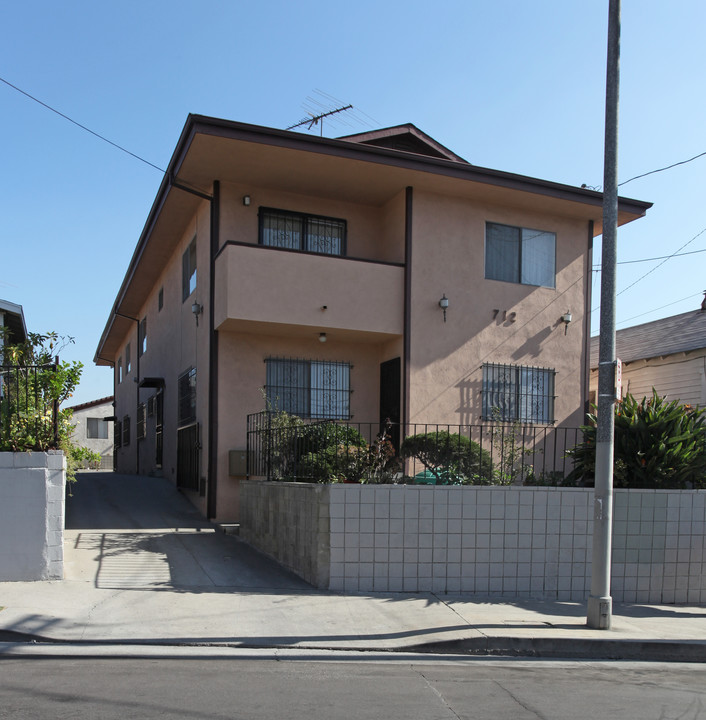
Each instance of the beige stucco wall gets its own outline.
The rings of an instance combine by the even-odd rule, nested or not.
[[[201,438],[207,437],[208,417],[208,361],[209,341],[208,324],[209,302],[208,282],[210,239],[210,205],[203,201],[196,216],[187,226],[173,255],[165,260],[165,268],[139,313],[139,319],[147,317],[147,350],[139,359],[139,377],[163,377],[165,382],[164,397],[163,468],[157,468],[155,462],[155,417],[147,417],[146,439],[136,441],[137,403],[144,402],[157,391],[153,388],[137,389],[137,323],[131,322],[120,349],[124,362],[126,342],[131,344],[132,372],[115,388],[117,419],[122,421],[124,413],[130,415],[131,427],[130,446],[118,449],[118,469],[122,472],[135,472],[137,468],[137,454],[139,450],[139,470],[141,474],[160,474],[176,482],[177,402],[178,377],[191,367],[197,368],[197,420],[201,427]],[[182,302],[182,256],[195,235],[197,239],[197,288],[186,300]],[[204,306],[197,325],[191,308],[194,301]],[[207,457],[204,442],[200,459],[202,477],[206,475]],[[205,512],[205,499],[194,495],[192,499],[201,510]],[[158,295],[163,288],[163,309],[158,310]]]
[[[239,479],[228,476],[228,451],[235,449],[245,449],[247,440],[246,418],[248,414],[259,412],[267,407],[262,393],[266,382],[266,359],[272,357],[297,358],[315,360],[347,362],[351,364],[351,404],[352,422],[365,424],[360,430],[366,434],[368,423],[377,423],[379,414],[379,383],[380,363],[392,357],[399,348],[398,342],[367,343],[332,340],[320,344],[317,336],[286,336],[245,333],[219,332],[218,434],[218,520],[232,520],[238,517]]]
[[[556,374],[555,422],[579,425],[582,419],[583,383],[582,353],[584,338],[586,256],[588,237],[587,223],[573,219],[550,217],[504,207],[481,206],[465,200],[415,192],[413,221],[410,422],[476,423],[480,421],[480,395],[483,363],[492,362],[555,368]],[[557,239],[556,288],[539,287],[484,279],[485,225],[487,221],[556,232]],[[569,308],[574,317],[566,335],[560,318]],[[445,324],[438,301],[445,293],[450,303]],[[503,321],[504,312],[516,313],[514,322]]]
[[[113,401],[108,401],[103,403],[92,405],[86,408],[74,409],[71,423],[75,426],[72,432],[72,441],[79,446],[84,447],[100,454],[102,459],[101,467],[112,469],[114,426],[113,421],[105,421],[101,419],[114,415]],[[107,426],[107,439],[87,438],[87,421],[89,419],[98,419]]]
[[[221,242],[231,241],[254,244],[258,244],[258,211],[260,207],[265,207],[337,218],[346,220],[347,230],[347,256],[355,258],[362,258],[392,262],[404,262],[404,234],[400,235],[399,229],[388,222],[389,214],[399,215],[401,205],[403,213],[403,198],[398,196],[381,207],[366,205],[335,198],[335,188],[332,183],[331,197],[324,197],[286,192],[270,188],[223,183],[221,187]],[[243,206],[242,197],[250,194],[251,202],[249,207]]]

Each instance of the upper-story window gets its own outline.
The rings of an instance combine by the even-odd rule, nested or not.
[[[128,342],[126,346],[125,357],[125,369],[127,375],[131,372],[131,346]]]
[[[551,232],[510,226],[488,222],[486,226],[485,261],[485,278],[538,286],[555,287],[556,247],[556,234]]]
[[[184,301],[195,291],[197,282],[196,238],[195,235],[182,257],[182,300]]]
[[[117,380],[118,384],[122,383],[123,379],[123,366],[122,357],[119,357],[117,361],[117,366],[116,370]]]
[[[266,208],[261,208],[259,215],[259,241],[262,245],[332,255],[346,255],[346,220]]]
[[[138,355],[141,356],[146,352],[147,348],[147,320],[145,316],[140,322],[138,328]]]

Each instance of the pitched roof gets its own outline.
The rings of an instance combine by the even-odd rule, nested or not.
[[[112,403],[114,399],[114,396],[109,396],[72,406],[66,409],[74,411],[82,410],[101,405]]]
[[[616,355],[624,362],[630,362],[641,359],[651,358],[699,349],[706,347],[706,311],[696,310],[616,331]],[[599,343],[599,336],[591,337],[591,367],[595,369],[598,365]]]
[[[27,332],[23,310],[22,306],[11,302],[0,299],[0,311],[4,316],[4,324],[9,330],[9,334],[8,343],[21,343],[25,341],[27,337]]]
[[[342,140],[391,149],[469,164],[466,160],[456,154],[410,123],[402,125],[345,136],[338,138]]]

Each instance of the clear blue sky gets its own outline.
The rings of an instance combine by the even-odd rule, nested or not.
[[[329,137],[410,121],[473,164],[575,185],[602,186],[606,44],[608,0],[578,3],[565,0],[452,0],[439,2],[367,0],[349,3],[319,1],[127,0],[120,2],[28,0],[4,4],[0,12],[0,77],[159,167],[166,167],[189,111],[283,129],[304,117],[307,96],[334,107],[314,91],[320,90],[356,108],[347,125],[324,125]],[[74,336],[76,341],[61,357],[85,363],[84,378],[72,402],[83,402],[113,393],[111,370],[92,366],[93,354],[162,177],[158,171],[105,143],[0,82],[0,210],[0,298],[23,304],[29,329]],[[706,4],[701,0],[623,0],[622,17],[619,166],[621,180],[705,153]],[[624,185],[620,194],[656,203],[646,218],[619,230],[619,261],[670,255],[705,228],[705,158]],[[698,308],[706,283],[706,252],[672,259],[618,297],[618,328]],[[619,266],[619,292],[659,263],[653,262]],[[706,233],[683,250],[706,250]],[[596,307],[601,275],[594,275]]]

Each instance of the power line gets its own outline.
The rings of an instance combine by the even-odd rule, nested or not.
[[[678,253],[668,256],[662,256],[650,258],[622,261],[617,262],[618,265],[627,264],[632,264],[653,261],[665,259],[669,259],[673,257],[678,257],[685,256],[702,253],[706,252],[706,249],[702,249],[695,251],[691,251],[684,253]],[[593,268],[595,270],[600,270],[601,265],[594,265]]]
[[[637,179],[645,177],[649,175],[657,173],[682,165],[689,163],[701,157],[706,156],[706,151],[705,151],[689,159],[682,161],[677,162],[667,166],[644,173],[633,177],[629,179],[618,184],[620,186],[624,185]]]
[[[0,81],[37,103],[56,114],[103,141],[164,174],[167,172],[145,159],[121,146],[96,132],[78,122],[23,90],[1,77]]]
[[[703,293],[696,293],[676,301],[674,301],[653,309],[625,319],[618,322],[618,324],[622,324],[631,320],[647,315],[678,303],[683,302],[689,299],[700,296]]]
[[[622,294],[644,279],[663,265],[670,259],[674,257],[682,250],[703,234],[706,233],[706,228],[704,228],[683,245],[670,255],[665,257],[662,261],[625,288],[616,294],[616,297]],[[591,310],[591,314],[600,308],[600,304]]]

